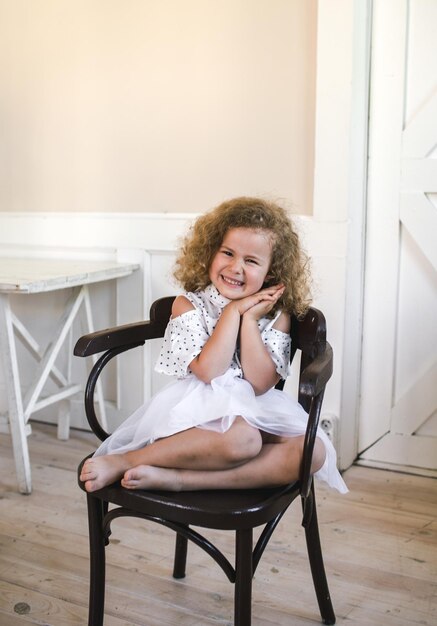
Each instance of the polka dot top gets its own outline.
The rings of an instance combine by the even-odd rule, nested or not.
[[[195,308],[169,321],[165,333],[162,347],[155,368],[157,372],[162,373],[180,378],[184,378],[192,374],[189,365],[194,358],[199,355],[203,347],[211,335],[219,319],[223,309],[230,301],[221,295],[211,283],[205,290],[193,293],[188,292],[183,295],[192,303]],[[290,358],[291,339],[288,334],[272,328],[279,315],[279,311],[274,318],[261,318],[258,323],[263,342],[267,348],[276,367],[276,370],[283,380],[287,377]],[[234,354],[230,367],[238,377],[244,377],[239,357],[238,347]]]

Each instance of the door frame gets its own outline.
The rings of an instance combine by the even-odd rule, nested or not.
[[[335,369],[341,379],[338,392],[338,415],[332,414],[337,432],[335,438],[340,469],[347,469],[355,460],[358,453],[359,403],[361,384],[361,369],[367,196],[368,126],[373,1],[368,0],[318,0],[317,70],[314,199],[314,219],[337,227],[346,226],[345,248],[338,249],[338,257],[342,259],[345,283],[337,285],[338,295],[330,294],[330,298],[337,298],[342,300],[342,314],[339,320],[328,318],[328,334],[332,337],[333,326],[341,335],[341,343],[335,353]],[[327,411],[331,409],[328,392]]]
[[[358,453],[358,443],[362,368],[364,297],[366,260],[368,169],[371,59],[373,7],[372,0],[365,2],[355,2],[353,37],[354,42],[353,53],[352,93],[350,139],[350,154],[348,208],[348,242],[346,258],[346,275],[345,314],[343,344],[343,361],[341,401],[341,425],[339,447],[339,466],[343,469],[347,468],[356,460]]]

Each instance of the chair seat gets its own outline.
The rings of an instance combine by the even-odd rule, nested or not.
[[[125,489],[117,482],[93,493],[94,497],[144,515],[149,515],[178,523],[222,530],[235,530],[265,524],[287,508],[290,503],[299,495],[299,481],[292,484],[276,488],[262,489],[231,490],[189,491],[180,492],[136,490]],[[84,491],[84,485],[79,481],[80,486]],[[80,474],[82,463],[79,467]]]

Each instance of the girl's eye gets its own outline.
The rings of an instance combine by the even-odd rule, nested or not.
[[[232,256],[232,253],[230,251],[226,250],[222,250],[222,253],[227,256]]]
[[[257,265],[257,261],[253,259],[247,259],[247,263],[253,264]]]

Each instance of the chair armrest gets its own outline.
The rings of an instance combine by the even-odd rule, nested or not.
[[[93,333],[87,334],[79,338],[74,348],[74,356],[85,357],[112,349],[133,344],[137,345],[143,343],[147,340],[160,336],[155,325],[149,321],[142,321],[98,331]]]
[[[163,337],[170,317],[174,296],[157,299],[150,308],[150,320],[128,324],[91,333],[80,337],[75,346],[74,355],[82,357],[103,353],[95,363],[88,377],[85,390],[85,410],[87,418],[92,430],[100,440],[106,439],[109,435],[101,426],[94,410],[94,393],[97,381],[103,369],[111,359],[126,351],[144,344],[146,340]]]
[[[333,372],[333,353],[331,345],[326,341],[323,352],[313,359],[314,360],[305,367],[300,376],[299,392],[306,397],[309,398],[316,396],[323,391]]]
[[[133,323],[103,330],[85,335],[79,338],[74,349],[74,355],[83,357],[114,349],[131,346],[137,346],[143,344],[146,340],[163,337],[171,314],[171,310],[175,297],[171,296],[157,299],[152,305],[150,311],[150,320]]]
[[[147,321],[107,329],[88,334],[80,337],[75,346],[74,351],[75,356],[85,357],[103,352],[92,368],[87,380],[85,391],[85,411],[88,422],[95,435],[102,441],[110,435],[103,428],[96,414],[94,406],[94,395],[97,382],[104,368],[111,359],[126,351],[144,344],[146,339],[152,338],[151,333],[152,324]]]
[[[302,524],[306,527],[309,523],[312,514],[313,498],[312,486],[313,482],[311,470],[313,453],[323,398],[326,385],[332,374],[333,368],[333,352],[330,344],[326,342],[322,352],[307,365],[301,374],[299,390],[300,400],[304,400],[309,416],[305,435],[300,480],[300,491],[303,507],[303,517]]]

